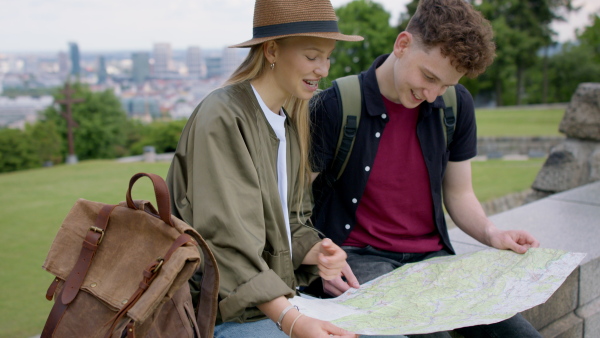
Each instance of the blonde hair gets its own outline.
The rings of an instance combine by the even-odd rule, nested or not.
[[[309,157],[310,151],[310,133],[309,100],[305,100],[292,96],[285,102],[283,107],[290,116],[293,125],[296,129],[299,139],[300,157],[300,171],[299,184],[300,188],[297,195],[298,201],[298,217],[300,217],[303,198],[310,182],[311,166],[311,162]],[[263,52],[263,44],[252,46],[246,58],[242,63],[225,82],[224,86],[240,83],[244,81],[251,80],[262,76],[268,67],[268,63]]]

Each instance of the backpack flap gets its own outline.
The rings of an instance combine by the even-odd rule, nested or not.
[[[168,252],[172,244],[181,234],[178,230],[165,224],[162,220],[142,210],[133,210],[125,206],[118,206],[112,212],[103,238],[95,254],[81,285],[80,289],[102,300],[106,305],[114,310],[119,310],[128,304],[132,295],[139,289],[145,270]],[[80,199],[71,210],[61,226],[42,268],[63,280],[67,279],[78,258],[86,235],[96,220],[99,211],[105,204]],[[161,265],[157,275],[148,288],[129,312],[129,316],[136,321],[143,321],[162,303],[165,296],[169,296],[189,279],[200,264],[200,256],[195,242],[188,242],[175,251],[167,262]]]

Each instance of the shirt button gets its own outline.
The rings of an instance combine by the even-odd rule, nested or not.
[[[353,198],[352,201],[352,203],[356,204],[357,203],[357,199],[355,198]]]
[[[381,136],[380,132],[377,132],[375,135],[376,138],[379,138]]]
[[[346,224],[345,227],[346,230],[349,230],[350,229],[350,225],[348,224]]]
[[[365,169],[365,171],[368,171],[366,172],[370,171],[371,168],[368,166],[366,166]]]

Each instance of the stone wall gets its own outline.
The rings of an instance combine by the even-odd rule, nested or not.
[[[549,136],[547,137],[482,137],[478,138],[477,145],[478,155],[486,156],[489,158],[499,158],[508,155],[525,155],[531,157],[545,157],[550,153],[551,149],[561,143],[566,138],[563,136]]]

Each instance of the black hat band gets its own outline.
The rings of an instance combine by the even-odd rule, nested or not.
[[[315,33],[330,32],[339,33],[337,21],[304,21],[300,22],[295,22],[256,27],[253,28],[253,38],[259,38],[277,36],[294,34],[305,33]]]

